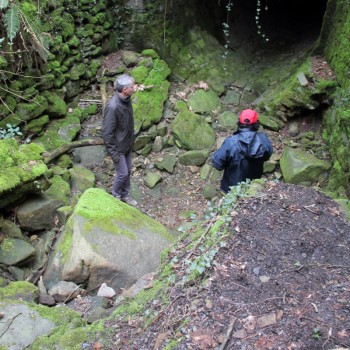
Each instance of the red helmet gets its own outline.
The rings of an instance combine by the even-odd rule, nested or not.
[[[257,112],[253,110],[249,109],[245,109],[247,110],[243,110],[240,115],[239,122],[243,124],[254,124],[257,122],[258,122],[259,117]]]

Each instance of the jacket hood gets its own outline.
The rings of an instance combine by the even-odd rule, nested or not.
[[[238,144],[241,154],[248,158],[253,159],[265,157],[267,150],[260,138],[259,133],[254,131],[251,131],[247,129],[240,129],[239,131],[240,137],[238,140]]]

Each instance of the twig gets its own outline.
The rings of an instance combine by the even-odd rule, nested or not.
[[[13,322],[15,318],[22,314],[23,313],[20,313],[12,317],[12,320],[11,318],[10,322],[7,326],[3,333],[0,334],[0,338],[5,334]]]
[[[310,209],[306,206],[303,206],[303,208],[312,213],[316,215],[319,215],[319,213],[314,211]]]
[[[68,299],[69,301],[69,299],[73,294],[75,291],[81,287],[81,285],[78,285],[67,297],[63,302],[65,304]]]
[[[80,99],[79,102],[86,102],[97,103],[101,103],[102,105],[102,100],[85,99]]]
[[[220,346],[220,347],[217,348],[217,350],[225,350],[226,346],[228,342],[231,338],[232,333],[234,328],[234,325],[237,319],[236,316],[230,323],[226,333],[225,339],[224,340]]]

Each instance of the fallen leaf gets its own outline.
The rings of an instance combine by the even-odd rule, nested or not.
[[[102,349],[102,344],[98,342],[95,342],[93,346],[93,348],[94,350],[98,350]]]

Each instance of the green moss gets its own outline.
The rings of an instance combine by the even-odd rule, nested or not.
[[[104,190],[92,188],[85,191],[83,195],[80,199],[75,209],[75,213],[87,219],[86,228],[87,229],[97,226],[101,227],[105,231],[114,234],[123,234],[135,240],[136,236],[125,228],[130,227],[135,231],[142,230],[145,224],[140,215],[143,215],[138,210],[119,201],[107,194]],[[170,241],[174,239],[167,229],[154,220],[150,218],[147,221],[147,226],[150,227],[153,232],[165,238]],[[117,220],[118,225],[115,224]]]
[[[37,117],[41,115],[46,110],[48,106],[48,102],[45,98],[44,96],[38,95],[32,102],[28,103],[21,103],[17,104],[15,113],[20,117],[22,121],[28,121]]]
[[[148,76],[149,68],[148,68],[145,66],[139,66],[132,70],[131,75],[135,80],[136,84],[140,84],[143,83],[147,76]]]
[[[22,182],[26,182],[33,181],[47,172],[47,168],[40,157],[43,150],[41,146],[34,144],[23,144],[20,147],[14,139],[5,139],[0,141],[0,159],[3,167],[0,173],[0,194],[17,186]]]
[[[6,69],[6,68],[8,64],[7,60],[2,56],[0,56],[0,69]]]
[[[151,49],[146,49],[144,50],[143,50],[141,54],[143,55],[141,56],[147,56],[152,58],[153,59],[158,59],[159,57],[158,53],[155,50]]]
[[[138,91],[134,94],[133,101],[135,120],[135,130],[139,131],[140,128],[147,129],[155,123],[159,122],[162,116],[164,103],[168,97],[168,93],[170,84],[166,79],[171,71],[167,64],[162,60],[157,59],[153,61],[153,66],[148,75],[142,83],[146,86],[153,87],[142,91]],[[146,69],[141,66],[134,68],[139,71]]]
[[[58,148],[63,145],[72,141],[80,130],[81,126],[80,121],[75,115],[68,114],[64,120],[56,120],[46,129],[45,134],[33,140],[35,142],[43,145],[46,150],[50,151]]]
[[[50,185],[49,189],[45,191],[45,194],[50,197],[58,200],[64,204],[62,205],[67,205],[69,204],[70,192],[70,185],[59,176],[55,175],[50,180],[51,185]]]
[[[6,299],[13,300],[17,300],[21,298],[25,298],[29,297],[34,300],[39,296],[39,292],[37,287],[31,283],[24,281],[15,281],[17,282],[12,282],[9,284],[4,288],[0,288],[0,299],[2,300]],[[3,243],[1,247],[1,248],[6,250],[6,248]]]
[[[65,230],[64,237],[61,238],[58,245],[57,246],[56,250],[62,253],[62,262],[64,263],[68,257],[69,253],[70,252],[73,240],[72,227],[72,221],[68,219]]]
[[[46,99],[48,102],[47,114],[52,118],[60,118],[65,117],[65,116],[67,112],[67,105],[64,100],[64,99],[59,96],[55,93],[46,91],[42,94]]]

